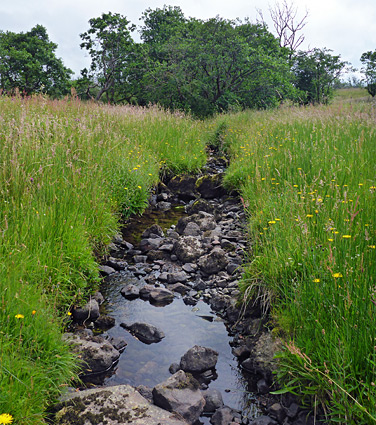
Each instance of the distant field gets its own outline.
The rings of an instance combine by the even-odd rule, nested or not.
[[[372,99],[368,92],[367,92],[366,88],[344,88],[342,89],[337,89],[334,94],[334,101],[337,102],[349,100],[370,100]]]

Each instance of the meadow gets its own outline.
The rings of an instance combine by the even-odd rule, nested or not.
[[[231,154],[231,163],[226,176],[226,185],[240,190],[248,215],[250,239],[252,246],[242,285],[243,294],[261,300],[265,310],[271,311],[274,330],[284,341],[285,348],[279,356],[280,366],[279,379],[285,386],[282,392],[288,389],[316,404],[323,404],[332,422],[344,424],[368,424],[376,422],[376,392],[375,388],[376,348],[376,211],[376,113],[374,104],[341,102],[332,105],[302,108],[285,108],[273,111],[239,113],[221,121],[225,130],[222,136],[223,147]]]
[[[280,367],[277,379],[282,385],[281,392],[288,390],[306,398],[308,403],[322,405],[333,422],[344,424],[368,424],[376,422],[376,280],[376,159],[375,108],[373,102],[363,102],[359,90],[352,102],[344,101],[342,94],[333,105],[300,108],[286,107],[270,111],[249,111],[220,116],[203,122],[178,113],[172,114],[157,108],[102,105],[81,102],[73,96],[56,102],[43,97],[0,97],[0,374],[0,424],[40,425],[44,423],[46,407],[77,377],[76,360],[62,341],[61,335],[70,319],[70,308],[96,290],[100,282],[97,261],[119,229],[119,219],[143,212],[153,187],[165,173],[194,172],[206,163],[205,144],[215,142],[231,157],[224,184],[239,192],[248,215],[248,229],[251,246],[241,286],[244,297],[257,298],[271,315],[269,325],[284,342],[284,350],[279,354]]]
[[[46,407],[75,377],[76,361],[60,337],[68,321],[72,305],[79,302],[98,287],[99,279],[97,260],[118,230],[119,218],[142,212],[146,205],[152,186],[158,182],[161,173],[192,171],[199,169],[206,161],[204,137],[206,133],[202,123],[180,115],[167,113],[157,108],[114,107],[80,102],[74,96],[60,101],[53,101],[42,96],[26,98],[0,98],[0,315],[0,423],[39,424],[43,422]]]

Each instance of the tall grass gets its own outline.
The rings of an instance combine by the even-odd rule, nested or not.
[[[96,255],[103,253],[106,246],[117,231],[119,217],[142,211],[146,204],[150,189],[158,181],[161,168],[183,171],[197,169],[205,163],[203,124],[186,117],[172,114],[153,108],[116,107],[82,103],[73,97],[60,101],[52,101],[43,97],[23,98],[17,97],[11,98],[1,97],[0,103],[0,345],[0,414],[10,414],[17,424],[39,424],[43,422],[45,406],[67,385],[74,374],[76,361],[62,341],[61,336],[71,305],[97,287],[99,282]]]
[[[266,306],[270,305],[285,342],[285,349],[280,356],[280,377],[288,387],[300,395],[315,396],[326,406],[331,420],[344,424],[368,424],[376,422],[376,392],[375,388],[376,346],[376,284],[375,280],[376,260],[376,114],[373,104],[341,105],[334,106],[261,112],[241,113],[228,119],[225,143],[233,159],[226,176],[226,184],[240,189],[249,213],[249,228],[253,244],[250,260],[243,282],[243,289],[254,296],[262,294]]]

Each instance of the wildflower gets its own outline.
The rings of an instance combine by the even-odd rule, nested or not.
[[[5,413],[1,414],[0,415],[0,424],[4,425],[11,424],[13,421],[13,419],[12,415]]]
[[[320,281],[321,280],[317,278],[312,281],[315,283],[319,283]]]
[[[328,241],[333,242],[334,240],[335,239],[329,238]]]
[[[351,237],[351,235],[343,235],[342,238],[346,239],[350,239]]]
[[[372,249],[376,249],[376,245],[369,245],[368,248]]]
[[[311,218],[314,216],[311,214],[307,214],[306,216],[307,218]]]
[[[24,315],[22,314],[16,314],[15,317],[17,319],[23,319],[24,317]]]
[[[73,314],[71,312],[67,312],[67,315],[70,316]]]
[[[336,278],[340,278],[343,277],[342,273],[338,272],[333,274],[332,273],[332,277]]]
[[[142,189],[142,187],[140,185],[136,186],[140,189]]]
[[[124,187],[124,190],[128,190],[128,188],[126,187]]]
[[[270,220],[272,221],[268,221],[268,224],[274,224],[277,222],[274,220]]]
[[[32,313],[32,315],[35,315],[36,314],[36,310],[33,310]]]

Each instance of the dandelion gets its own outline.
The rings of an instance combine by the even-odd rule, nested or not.
[[[343,235],[342,238],[346,239],[350,239],[351,237],[351,235]]]
[[[317,279],[313,279],[314,284],[315,283],[319,283],[320,281],[320,279],[316,278]]]
[[[277,222],[274,220],[270,220],[272,221],[268,221],[268,224],[274,224]]]
[[[306,217],[308,218],[312,218],[313,216],[313,214],[307,214]]]
[[[36,314],[36,310],[33,310],[32,313],[32,315],[35,315]]]
[[[15,317],[17,319],[23,319],[24,317],[24,315],[22,314],[16,314]]]
[[[337,278],[342,278],[343,277],[342,273],[338,272],[333,274],[332,273],[332,277]]]
[[[136,186],[140,189],[142,189],[142,187],[140,185]]]
[[[372,249],[376,249],[376,245],[369,245],[368,248]]]
[[[67,312],[67,315],[70,316],[73,314],[71,312]]]
[[[328,241],[333,242],[334,240],[335,239],[329,238]]]
[[[1,414],[0,415],[0,424],[3,425],[11,424],[13,422],[13,418],[12,415],[5,413]]]

